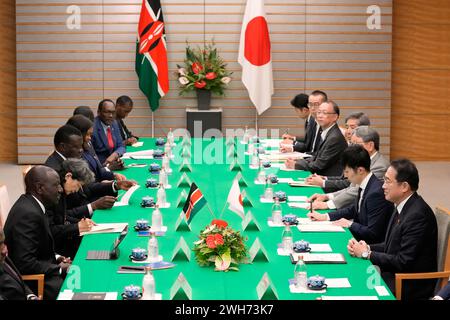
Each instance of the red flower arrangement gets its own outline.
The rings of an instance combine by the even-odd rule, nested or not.
[[[194,250],[197,262],[202,266],[215,265],[217,271],[238,270],[238,264],[243,262],[247,257],[247,250],[244,244],[244,240],[239,231],[235,231],[231,229],[226,221],[215,219],[212,223],[201,232],[199,236],[200,240],[195,242]]]

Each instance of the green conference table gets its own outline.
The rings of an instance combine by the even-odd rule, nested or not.
[[[256,287],[266,271],[274,286],[280,300],[310,300],[323,296],[376,296],[381,300],[391,300],[395,299],[381,278],[377,284],[385,286],[389,293],[389,296],[379,296],[371,284],[374,277],[374,269],[370,261],[351,257],[346,248],[348,241],[352,236],[348,229],[343,233],[301,233],[296,227],[292,227],[295,242],[302,239],[314,243],[329,243],[334,253],[342,253],[345,257],[347,264],[307,264],[308,276],[319,275],[329,278],[348,278],[352,288],[328,288],[326,293],[302,294],[294,294],[289,291],[288,279],[293,278],[294,266],[289,257],[277,255],[277,244],[281,242],[282,228],[275,228],[267,226],[267,219],[271,214],[272,203],[260,203],[259,198],[264,191],[264,185],[255,185],[254,181],[258,171],[248,168],[249,157],[244,155],[242,144],[238,140],[236,144],[242,168],[242,174],[248,185],[245,189],[254,206],[244,208],[251,211],[259,223],[261,230],[253,229],[242,232],[248,239],[245,245],[249,248],[257,236],[268,252],[269,262],[259,259],[250,264],[240,264],[240,271],[215,272],[213,267],[201,267],[197,264],[193,251],[190,261],[176,259],[174,268],[154,271],[157,292],[162,294],[162,300],[170,300],[170,290],[181,271],[192,288],[192,299],[254,300],[258,299]],[[109,250],[118,233],[88,235],[84,236],[76,256],[73,261],[77,276],[70,272],[63,285],[60,292],[70,288],[74,292],[118,292],[119,300],[124,287],[131,284],[141,286],[144,274],[117,274],[120,265],[137,266],[128,259],[131,251],[135,247],[147,248],[148,237],[139,237],[133,227],[137,219],[144,218],[151,222],[152,209],[145,209],[140,206],[141,198],[148,195],[156,198],[157,189],[145,189],[146,178],[157,177],[149,173],[148,166],[142,168],[129,168],[121,172],[142,186],[133,193],[128,206],[96,211],[93,219],[98,223],[121,222],[130,224],[128,234],[120,245],[121,254],[118,260],[94,261],[85,259],[89,250]],[[225,149],[225,139],[216,139],[213,145],[210,140],[192,138],[191,172],[186,173],[202,192],[209,206],[218,219],[225,204],[228,193],[237,171],[231,171],[229,163],[221,164],[196,164],[203,154],[211,154],[217,158],[228,159]],[[169,227],[164,237],[158,237],[159,250],[165,261],[169,260],[181,235],[192,249],[199,233],[214,217],[205,205],[191,221],[191,231],[184,230],[176,231],[174,226],[182,208],[175,205],[182,189],[175,186],[183,173],[179,171],[180,163],[177,158],[171,161],[172,174],[168,177],[172,188],[166,190],[171,207],[166,209],[161,209],[164,225]],[[311,187],[291,187],[287,184],[276,184],[273,191],[283,190],[289,195],[310,195],[321,192],[321,188]],[[269,168],[266,173],[275,173],[280,177],[295,179],[308,176],[309,172],[299,171],[282,171],[277,168]],[[234,230],[241,230],[241,220],[237,215],[226,208],[221,218],[227,221]],[[156,148],[154,139],[141,139],[145,145],[137,148],[129,147],[127,151],[136,151]],[[300,217],[306,217],[307,210],[290,208],[283,202],[283,214],[293,213]],[[125,164],[134,163],[157,163],[161,164],[161,160],[125,160]],[[174,149],[174,155],[181,149],[180,140],[176,140],[177,145]],[[189,193],[189,188],[185,186],[185,192]],[[219,150],[213,150],[219,144]]]

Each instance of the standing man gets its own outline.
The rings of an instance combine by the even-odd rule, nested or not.
[[[350,255],[365,259],[370,259],[372,263],[380,268],[382,277],[393,293],[395,293],[395,273],[412,273],[433,272],[437,271],[437,224],[435,216],[432,210],[422,197],[417,194],[419,183],[419,176],[416,166],[408,159],[393,160],[385,175],[383,187],[386,200],[395,204],[395,209],[388,226],[384,242],[368,246],[365,241],[358,242],[354,239],[349,240],[348,249]],[[414,300],[419,299],[427,299],[433,295],[436,282],[434,278],[430,280],[412,280],[404,281],[402,299]]]
[[[123,120],[126,118],[133,108],[133,102],[131,98],[125,95],[118,97],[116,103],[116,118],[120,131],[120,132],[124,145],[131,145],[137,142],[139,137],[133,135],[128,129]]]
[[[125,149],[118,124],[115,120],[115,105],[113,101],[108,99],[104,99],[99,103],[98,110],[98,115],[95,119],[94,124],[94,130],[92,140],[92,144],[99,159],[102,164],[106,165],[117,160],[125,153]]]

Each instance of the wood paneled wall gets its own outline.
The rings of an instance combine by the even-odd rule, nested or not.
[[[74,2],[67,0],[17,0],[18,149],[20,163],[42,162],[52,147],[52,137],[57,127],[64,123],[75,106],[83,104],[95,107],[103,97],[115,99],[118,95],[129,94],[137,106],[126,122],[138,136],[150,136],[151,115],[147,102],[138,88],[134,65],[136,32],[141,0],[82,0]],[[259,128],[289,130],[294,133],[300,133],[301,124],[289,102],[295,94],[323,88],[342,108],[342,121],[351,112],[366,111],[381,135],[383,153],[389,156],[390,129],[392,0],[266,0],[266,10],[271,35],[275,93],[272,100],[272,108],[258,118]],[[195,45],[214,39],[220,53],[234,74],[225,98],[213,98],[212,106],[223,107],[223,129],[254,126],[256,113],[240,80],[241,72],[237,60],[240,31],[246,0],[162,0],[166,28],[171,89],[161,102],[161,107],[154,114],[156,135],[164,134],[168,128],[186,127],[186,107],[197,106],[194,96],[180,97],[175,71],[177,63],[183,62],[186,40]],[[76,4],[81,8],[81,30],[66,29],[67,5]],[[378,4],[382,14],[382,30],[367,29],[367,6]]]
[[[15,162],[17,159],[17,126],[16,75],[16,44],[15,21],[15,0],[2,0],[0,3],[0,100],[0,135],[1,139],[0,148],[0,162]]]
[[[450,0],[394,0],[393,33],[393,55],[392,104],[391,157],[408,157],[414,160],[441,160],[450,161],[450,131],[448,127],[448,120],[450,116],[450,9]]]

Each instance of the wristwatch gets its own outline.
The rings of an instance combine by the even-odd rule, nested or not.
[[[367,251],[363,251],[361,257],[364,259],[368,259],[370,255],[370,251],[368,249]]]

